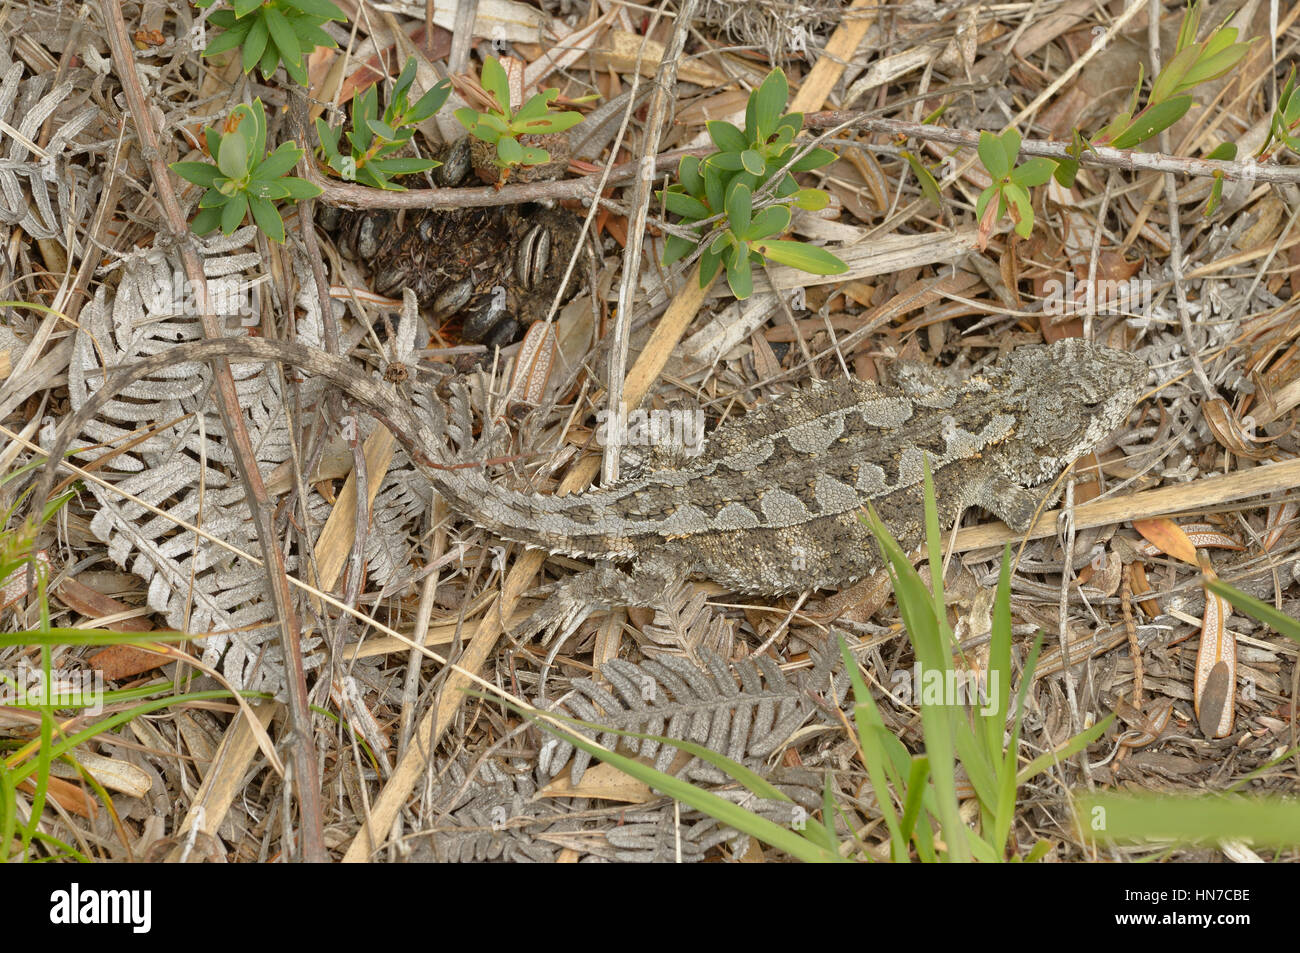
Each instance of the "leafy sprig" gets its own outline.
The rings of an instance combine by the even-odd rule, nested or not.
[[[1021,141],[1019,133],[1012,129],[999,136],[982,131],[978,148],[980,159],[994,183],[980,195],[976,208],[981,248],[986,242],[995,222],[1009,212],[1019,236],[1029,237],[1034,219],[1028,188],[1044,184],[1053,176],[1065,189],[1072,186],[1083,151],[1102,144],[1117,149],[1132,149],[1170,127],[1187,113],[1193,102],[1188,90],[1229,73],[1247,53],[1253,40],[1237,43],[1238,30],[1222,25],[1201,41],[1194,41],[1200,25],[1201,1],[1190,3],[1180,26],[1175,55],[1154,79],[1143,107],[1138,109],[1143,80],[1141,68],[1127,108],[1089,139],[1075,129],[1066,160],[1056,161],[1040,157],[1015,167]],[[1204,214],[1211,215],[1222,197],[1222,176],[1218,173]],[[1237,146],[1226,142],[1215,148],[1206,158],[1235,159]],[[1285,129],[1285,112],[1281,123],[1275,113],[1272,130]],[[1295,104],[1292,117],[1300,122],[1300,103]],[[1289,92],[1283,96],[1290,104]]]
[[[563,132],[582,121],[582,114],[574,111],[552,112],[552,106],[559,95],[559,89],[549,88],[536,93],[515,112],[510,108],[511,98],[507,73],[498,60],[487,56],[481,69],[480,84],[492,104],[484,111],[465,106],[454,111],[454,115],[471,136],[496,146],[496,165],[503,170],[515,166],[535,166],[551,161],[547,149],[520,143],[517,137],[527,134],[539,135]]]
[[[1300,153],[1300,137],[1292,134],[1300,124],[1300,95],[1297,95],[1296,68],[1293,64],[1287,81],[1279,97],[1272,116],[1268,135],[1257,155],[1261,157],[1266,155],[1274,141],[1284,144],[1294,152]]]
[[[1046,183],[1052,176],[1057,164],[1051,159],[1040,157],[1032,159],[1017,167],[1015,163],[1022,141],[1016,129],[1009,129],[999,137],[985,130],[980,135],[978,154],[993,183],[982,192],[976,203],[976,216],[980,223],[980,236],[986,236],[991,231],[993,223],[1009,211],[1014,222],[1016,233],[1026,239],[1031,232],[1034,219],[1029,189]],[[996,205],[991,204],[996,196]]]
[[[1171,126],[1185,115],[1192,105],[1192,98],[1186,93],[1196,86],[1220,77],[1231,71],[1249,50],[1252,41],[1237,43],[1237,28],[1222,25],[1201,42],[1194,42],[1200,25],[1201,1],[1189,5],[1180,28],[1175,55],[1154,79],[1145,106],[1135,113],[1142,84],[1141,67],[1127,110],[1114,119],[1093,137],[1092,143],[1119,149],[1130,149],[1152,138]]]
[[[835,160],[835,153],[819,147],[796,159],[795,137],[802,126],[802,113],[783,114],[789,86],[783,72],[777,68],[749,95],[744,130],[720,119],[707,122],[708,133],[718,151],[702,158],[689,156],[680,161],[677,182],[657,194],[668,211],[678,216],[695,237],[667,236],[663,263],[670,264],[693,251],[702,239],[707,242],[700,261],[701,286],[707,285],[723,267],[730,287],[737,298],[747,298],[753,291],[752,268],[770,260],[816,274],[841,274],[848,266],[827,250],[796,241],[778,239],[790,226],[792,206],[814,211],[826,207],[830,197],[820,190],[800,187],[791,173],[813,170]],[[754,212],[754,194],[770,184],[778,203]]]
[[[341,129],[329,125],[321,118],[316,118],[316,127],[323,155],[328,166],[345,179],[373,187],[390,190],[404,190],[403,186],[392,181],[390,177],[427,171],[440,165],[439,161],[395,155],[408,146],[417,125],[434,115],[445,103],[450,93],[450,82],[443,80],[412,104],[408,97],[416,74],[416,60],[412,57],[407,60],[381,116],[378,112],[377,86],[373,85],[353,99],[351,107],[351,129],[346,133],[347,148],[345,153],[341,140]]]
[[[256,225],[273,241],[281,244],[285,239],[284,223],[275,203],[282,200],[296,201],[318,195],[323,190],[310,182],[287,174],[302,157],[305,151],[292,142],[283,143],[270,154],[266,154],[266,115],[261,99],[256,99],[252,105],[241,104],[234,109],[220,130],[210,127],[203,129],[205,146],[215,162],[175,162],[169,167],[183,178],[206,189],[191,227],[196,234],[203,235],[218,227],[228,236],[236,230],[250,211]]]
[[[209,18],[209,22],[225,31],[204,49],[203,56],[213,56],[239,47],[243,72],[248,74],[256,65],[265,79],[281,64],[298,85],[308,86],[305,58],[317,47],[337,48],[337,44],[321,27],[328,21],[346,21],[346,15],[330,0],[230,0],[230,8],[217,10]],[[195,0],[196,6],[203,9],[212,7],[218,0]]]

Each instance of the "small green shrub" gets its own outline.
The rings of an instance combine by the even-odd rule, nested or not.
[[[466,107],[455,110],[454,115],[471,136],[496,146],[496,165],[503,171],[515,166],[535,166],[551,161],[547,149],[521,144],[517,138],[522,135],[542,135],[562,132],[582,122],[582,114],[574,111],[552,112],[552,105],[559,95],[558,89],[545,89],[534,95],[515,112],[510,109],[509,81],[506,72],[497,59],[487,56],[481,71],[480,83],[494,103],[486,112]]]
[[[323,155],[328,166],[345,179],[373,187],[390,190],[404,190],[403,186],[392,181],[391,176],[417,173],[438,167],[440,163],[434,160],[395,155],[408,146],[417,125],[436,114],[450,95],[450,82],[445,80],[437,84],[413,104],[409,102],[409,93],[416,74],[416,60],[412,57],[407,60],[381,116],[378,112],[377,85],[372,85],[353,99],[350,112],[351,128],[346,134],[347,150],[342,149],[340,129],[327,125],[322,118],[316,118],[316,127]]]
[[[706,243],[700,262],[701,288],[714,279],[720,267],[725,269],[729,285],[736,298],[746,299],[753,291],[752,268],[770,260],[816,274],[841,274],[848,270],[846,264],[826,250],[802,242],[777,238],[789,228],[792,206],[814,211],[825,207],[830,198],[818,189],[800,188],[791,173],[820,168],[837,158],[829,149],[815,148],[791,163],[800,147],[793,142],[802,125],[802,113],[782,114],[788,95],[788,84],[782,70],[776,68],[751,95],[747,104],[745,130],[721,119],[707,122],[707,131],[718,151],[701,158],[688,155],[679,162],[677,181],[656,195],[695,237],[667,236],[663,262],[669,265],[695,250],[701,240]],[[754,194],[771,184],[777,203],[754,212]]]
[[[206,189],[191,227],[196,234],[205,234],[219,227],[227,235],[235,232],[250,211],[256,225],[274,242],[283,243],[285,239],[284,223],[274,202],[285,200],[294,201],[319,195],[322,189],[306,180],[288,175],[305,151],[291,142],[282,143],[273,153],[266,154],[266,115],[260,98],[251,105],[241,104],[234,109],[220,131],[210,127],[204,129],[205,145],[215,162],[176,162],[169,167],[183,178]]]
[[[242,70],[247,74],[256,66],[264,78],[268,78],[282,64],[291,78],[301,86],[307,87],[306,57],[317,47],[337,48],[337,44],[321,27],[328,21],[346,21],[346,15],[331,0],[230,0],[230,8],[217,10],[209,18],[209,22],[225,31],[204,49],[204,56],[212,56],[240,47]],[[195,0],[195,5],[202,9],[211,8],[218,0]]]

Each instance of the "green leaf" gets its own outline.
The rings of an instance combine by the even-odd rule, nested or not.
[[[502,113],[508,113],[510,102],[509,80],[505,70],[496,58],[490,56],[485,59],[481,73],[480,82],[483,87],[496,101]]]
[[[390,126],[378,118],[374,118],[367,121],[367,127],[377,136],[390,141],[394,140],[398,138],[398,133]]]
[[[430,170],[442,164],[434,160],[409,157],[394,157],[370,162],[370,166],[390,175],[401,175],[412,174]]]
[[[244,118],[252,123],[254,133],[252,138],[249,156],[250,162],[265,155],[266,149],[266,116],[264,106],[260,98],[255,98],[251,106],[243,105],[236,107],[235,113],[242,113]]]
[[[813,149],[806,155],[797,160],[791,167],[791,172],[803,172],[819,168],[835,161],[838,157],[835,152],[824,148],[818,147]]]
[[[191,231],[197,235],[204,235],[216,229],[220,224],[222,212],[220,207],[200,209],[191,223]]]
[[[797,191],[794,195],[793,205],[801,209],[814,212],[822,210],[828,206],[830,197],[827,193],[815,188],[805,188]]]
[[[325,20],[346,21],[346,14],[330,0],[279,0],[283,5]]]
[[[1186,75],[1179,89],[1188,89],[1200,84],[1220,77],[1231,71],[1249,51],[1250,44],[1238,44],[1214,55],[1202,58]]]
[[[720,152],[708,157],[708,164],[723,171],[734,172],[744,169],[744,163],[741,153],[733,152]]]
[[[670,265],[694,251],[698,243],[672,234],[666,236],[663,260],[663,265]]]
[[[550,161],[550,153],[546,150],[538,147],[530,146],[522,146],[523,157],[521,161],[521,165],[530,166],[540,165]]]
[[[685,156],[679,161],[678,180],[688,194],[698,198],[704,194],[704,183],[703,178],[699,171],[700,163],[699,157],[693,156]]]
[[[238,130],[223,135],[217,159],[217,165],[223,175],[232,180],[241,180],[248,174],[248,143],[243,134]]]
[[[1166,795],[1091,792],[1079,795],[1074,807],[1076,828],[1090,840],[1111,843],[1155,841],[1169,843],[1217,844],[1229,841],[1248,843],[1258,850],[1275,847],[1289,849],[1300,842],[1300,813],[1293,799],[1270,795],[1226,797],[1220,794]],[[1097,818],[1104,818],[1104,825],[1095,825]]]
[[[230,181],[222,178],[217,181],[217,187],[208,189],[200,199],[198,207],[202,209],[223,207],[228,200],[228,195],[220,190],[221,185]]]
[[[740,157],[742,166],[750,173],[756,175],[761,175],[765,169],[765,162],[763,156],[755,150],[747,149],[741,153]]]
[[[743,132],[732,124],[723,120],[711,120],[706,123],[708,134],[718,149],[722,152],[740,153],[747,149],[749,144]]]
[[[391,184],[385,175],[367,164],[358,167],[356,171],[356,183],[379,189],[389,190]]]
[[[720,254],[709,248],[702,252],[699,264],[700,276],[700,287],[705,289],[715,277],[721,264],[722,259]]]
[[[1148,104],[1157,104],[1166,100],[1181,88],[1185,77],[1201,53],[1200,47],[1190,46],[1177,53],[1161,71],[1154,80],[1148,100]]]
[[[1222,198],[1223,178],[1222,174],[1215,174],[1212,186],[1211,193],[1202,216],[1208,218],[1212,216],[1219,206]]]
[[[328,49],[338,48],[337,42],[320,28],[313,20],[300,16],[291,16],[287,18],[298,40],[299,47],[309,54],[317,47],[324,47]]]
[[[416,76],[417,66],[414,56],[408,56],[399,75],[394,84],[392,93],[389,100],[390,104],[399,100],[404,102],[408,91],[412,85]]]
[[[732,251],[726,268],[727,280],[734,296],[741,301],[747,298],[753,293],[752,267],[748,254],[748,250],[743,247]]]
[[[483,138],[476,129],[479,127],[479,114],[474,110],[467,107],[461,107],[453,110],[453,115],[469,133],[477,138]]]
[[[265,199],[252,196],[249,201],[249,207],[256,225],[269,239],[278,244],[283,244],[285,240],[285,231],[283,221],[279,213],[273,204]]]
[[[262,11],[271,38],[276,44],[280,51],[281,59],[287,62],[291,60],[300,60],[303,51],[299,48],[297,37],[283,13],[274,6],[265,6]]]
[[[1003,133],[999,140],[1003,150],[1008,171],[1013,167],[1018,156],[1022,140],[1018,130],[1011,128]]]
[[[670,190],[663,194],[663,200],[666,208],[671,212],[691,221],[695,221],[710,217],[712,213],[709,208],[692,196]]]
[[[714,164],[706,161],[704,174],[705,190],[708,205],[713,212],[723,210],[725,206],[725,196],[724,192],[725,184],[723,172]]]
[[[198,162],[175,162],[168,167],[183,179],[205,188],[212,188],[215,180],[220,176],[220,172],[216,166],[210,163]]]
[[[478,123],[495,133],[499,135],[506,135],[510,134],[510,128],[508,123],[501,117],[495,114],[488,113],[486,114],[478,114]]]
[[[514,115],[515,121],[527,121],[541,118],[546,116],[549,110],[550,100],[544,93],[537,93],[528,99],[524,104]]]
[[[1014,210],[1013,218],[1016,220],[1015,229],[1016,234],[1023,238],[1027,238],[1032,230],[1034,218],[1030,197],[1024,189],[1014,183],[1007,183],[1003,189],[1003,195]]]
[[[728,191],[725,207],[728,221],[731,229],[737,236],[744,235],[749,228],[752,212],[752,191],[742,183],[736,183]]]
[[[983,165],[988,173],[995,181],[1003,179],[1010,172],[1011,164],[1006,158],[1005,153],[999,140],[995,135],[987,131],[981,131],[977,151]]]
[[[451,91],[451,86],[449,80],[443,80],[434,86],[419,99],[411,110],[409,116],[411,121],[417,123],[421,122],[437,113],[448,99]]]
[[[496,141],[498,161],[506,165],[519,164],[524,158],[524,150],[515,138],[503,136]]]
[[[539,119],[530,120],[520,123],[517,119],[511,123],[511,128],[515,130],[533,134],[552,134],[562,132],[580,123],[583,119],[583,114],[573,111],[566,111],[557,113],[551,113],[544,117]]]
[[[281,143],[274,152],[254,168],[252,178],[261,180],[276,179],[288,172],[299,160],[304,152],[292,142]]]
[[[1280,634],[1300,643],[1300,622],[1271,605],[1245,593],[1217,579],[1206,578],[1205,585],[1215,594],[1227,600],[1238,610],[1250,616],[1259,622],[1272,628]]]
[[[796,241],[770,239],[754,243],[754,247],[767,258],[778,263],[793,267],[814,274],[827,275],[844,274],[848,269],[847,264],[825,249]]]
[[[327,160],[340,154],[339,145],[340,130],[327,124],[322,117],[316,117],[315,124],[319,141]]]
[[[262,5],[262,0],[231,0],[231,5],[237,18],[242,18],[256,10]]]
[[[251,182],[245,190],[250,199],[255,197],[270,200],[279,200],[288,197],[288,192],[281,180],[255,181]]]
[[[1225,26],[1215,30],[1202,45],[1202,59],[1219,54],[1235,44],[1238,34],[1237,28]],[[1231,19],[1234,14],[1229,14],[1224,23]],[[1253,39],[1242,44],[1248,46]]]
[[[230,235],[240,226],[248,209],[249,202],[246,193],[240,192],[230,198],[221,211],[221,228],[224,234]]]
[[[781,234],[789,227],[791,216],[789,209],[785,206],[770,206],[752,217],[752,221],[742,237],[748,239],[755,240],[767,238]]]
[[[210,43],[203,52],[203,56],[214,56],[240,46],[244,43],[256,21],[252,18],[237,22]],[[231,11],[217,11],[229,13]],[[212,19],[215,20],[215,13]]]
[[[1146,110],[1109,143],[1112,147],[1118,149],[1128,149],[1154,136],[1171,126],[1185,115],[1192,103],[1192,97],[1183,95],[1168,100]]]
[[[1225,142],[1219,144],[1216,148],[1207,154],[1204,158],[1214,161],[1231,161],[1235,159],[1237,155],[1238,149],[1237,144],[1230,142]]]
[[[1199,0],[1188,4],[1181,22],[1175,49],[1180,51],[1195,42],[1196,33],[1198,32],[1201,14],[1201,5]]]
[[[918,180],[923,196],[937,206],[942,207],[942,196],[938,184],[933,175],[912,152],[904,150],[901,154],[907,162]]]
[[[1093,138],[1093,142],[1107,143],[1126,128],[1131,123],[1131,110],[1122,113],[1101,129]]]
[[[305,87],[309,86],[309,78],[305,66],[305,62],[301,53],[294,57],[285,56],[281,50],[281,62],[290,78],[294,80],[300,86]]]
[[[995,184],[984,189],[978,198],[975,209],[977,223],[983,221],[985,211],[989,202],[993,196],[999,194],[999,188]]]
[[[252,25],[242,48],[242,69],[244,73],[249,73],[257,64],[267,48],[269,33],[267,24],[264,18],[258,17]]]
[[[285,189],[287,193],[286,197],[295,201],[308,198],[312,198],[321,194],[323,189],[319,186],[305,179],[297,177],[285,177],[276,182]]]
[[[788,83],[782,70],[778,68],[771,71],[758,88],[752,92],[747,103],[746,116],[746,131],[752,143],[759,144],[766,142],[768,138],[776,132],[778,123],[788,97]]]
[[[1074,182],[1079,166],[1079,162],[1073,158],[1057,162],[1054,177],[1060,186],[1067,189],[1071,188]]]
[[[352,109],[352,122],[354,130],[368,130],[370,120],[377,117],[377,85],[371,85],[354,97]]]
[[[1044,157],[1038,157],[1027,161],[1012,171],[1011,181],[1025,188],[1040,186],[1048,182],[1051,178],[1056,168],[1057,163],[1051,159]]]
[[[268,39],[260,60],[256,65],[257,70],[261,73],[264,78],[268,78],[273,75],[279,62],[279,51],[273,42]]]

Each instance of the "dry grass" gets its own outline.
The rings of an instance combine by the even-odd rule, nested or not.
[[[172,233],[198,197],[163,164],[198,156],[196,131],[261,95],[278,142],[416,54],[423,86],[495,35],[526,65],[526,80],[603,103],[650,90],[628,120],[612,109],[561,182],[508,186],[483,202],[563,198],[589,220],[599,259],[574,275],[584,290],[560,311],[547,401],[517,423],[500,475],[562,494],[588,486],[602,466],[591,432],[609,393],[663,407],[687,401],[715,421],[813,376],[882,377],[899,356],[967,373],[1010,346],[1080,335],[1138,352],[1152,367],[1153,390],[1119,435],[1073,472],[1063,512],[1046,513],[1023,541],[983,513],[967,513],[945,576],[949,610],[964,651],[980,659],[1001,543],[1013,542],[1012,614],[1019,655],[1036,629],[1048,638],[1029,697],[1022,755],[1046,752],[1114,710],[1121,718],[1101,740],[1024,788],[1010,842],[1020,855],[1045,839],[1050,860],[1131,859],[1151,850],[1089,847],[1073,827],[1069,792],[1082,786],[1175,792],[1225,789],[1251,773],[1249,791],[1292,792],[1297,778],[1297,646],[1245,616],[1215,617],[1195,568],[1143,520],[1170,515],[1225,580],[1296,617],[1300,605],[1296,407],[1300,400],[1300,255],[1294,155],[1281,150],[1254,174],[1239,161],[1259,148],[1300,34],[1294,7],[1270,39],[1266,2],[1239,30],[1258,39],[1235,71],[1196,90],[1196,105],[1136,162],[1104,153],[1085,163],[1074,186],[1034,189],[1035,228],[1024,240],[1002,223],[981,235],[973,208],[988,179],[969,144],[973,130],[1017,127],[1028,155],[1054,154],[1075,127],[1094,132],[1122,110],[1135,79],[1172,55],[1178,12],[1150,31],[1146,3],[1052,2],[974,6],[706,1],[684,20],[673,5],[544,0],[531,28],[491,19],[505,5],[482,1],[473,43],[411,2],[395,15],[340,2],[351,20],[310,62],[311,100],[189,49],[195,9],[184,3],[119,4],[148,116],[126,111],[110,0],[78,4],[10,3],[0,13],[0,214],[6,308],[0,332],[0,461],[7,472],[38,457],[43,433],[81,403],[94,370],[179,340],[241,333],[239,311],[201,320],[172,293],[140,297],[160,274],[241,290],[260,335],[308,339],[383,368],[402,319],[362,295],[368,277],[292,214],[284,247],[251,232],[179,253]],[[662,617],[636,609],[597,614],[560,646],[517,644],[505,634],[533,603],[524,594],[577,563],[505,545],[445,513],[387,432],[309,383],[249,366],[237,369],[226,398],[203,389],[133,397],[78,443],[105,442],[112,456],[79,455],[86,487],[47,536],[54,626],[226,633],[191,645],[198,668],[121,646],[99,656],[83,645],[57,651],[55,666],[103,671],[110,689],[156,686],[155,697],[233,685],[261,693],[250,710],[226,700],[182,701],[105,731],[74,749],[113,802],[59,767],[29,856],[57,855],[60,841],[97,860],[671,859],[679,833],[688,858],[783,858],[601,766],[572,785],[567,771],[543,764],[548,738],[497,701],[503,694],[540,708],[610,660],[762,652],[793,674],[833,635],[847,636],[878,689],[914,663],[882,581],[783,602],[743,602],[701,581]],[[779,64],[812,131],[841,158],[805,179],[833,195],[832,213],[796,217],[795,237],[829,242],[851,269],[834,280],[776,268],[739,309],[721,281],[701,290],[689,267],[660,265],[664,218],[649,194],[681,155],[704,146],[704,121],[743,114],[746,93]],[[861,838],[877,845],[882,832],[852,741],[829,714],[768,759],[771,775],[816,811],[827,772]],[[1235,689],[1222,733],[1196,709],[1198,644],[1207,625],[1235,635]],[[505,394],[519,345],[493,358],[460,340],[458,324],[418,323],[424,369],[484,360],[478,391]],[[1129,287],[1141,293],[1124,307],[1053,316],[1054,287]],[[39,734],[30,714],[0,705],[0,756],[20,768]],[[1216,165],[1199,161],[1222,141],[1240,144],[1217,213],[1202,217]],[[917,709],[880,692],[884,722],[914,751],[921,741]],[[927,202],[902,152],[935,170],[945,205]],[[31,599],[0,614],[5,633],[37,626]],[[242,470],[257,473],[264,513],[249,521]],[[0,648],[0,671],[38,659],[34,647]],[[223,398],[248,432],[239,441],[214,409]],[[325,198],[382,203],[335,180]],[[453,132],[448,110],[420,130],[430,141]],[[637,156],[661,157],[658,179],[638,179]],[[1168,851],[1170,860],[1220,859],[1217,849]],[[1238,6],[1222,2],[1205,11],[1203,33]],[[411,192],[405,204],[449,203],[439,190]],[[661,70],[676,29],[687,53]],[[943,106],[934,136],[915,126]],[[296,720],[314,744],[291,744]],[[32,793],[14,793],[22,817]]]

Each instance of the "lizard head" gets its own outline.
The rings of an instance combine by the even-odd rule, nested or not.
[[[1019,480],[1030,483],[1050,480],[1072,461],[1094,449],[1125,420],[1143,392],[1148,371],[1145,363],[1126,351],[1090,344],[1078,338],[1065,338],[1046,346],[1027,346],[1013,351],[1002,366],[1007,388],[1018,392],[1015,401],[1019,406],[1019,461],[1007,461],[1021,472],[1013,475]]]

